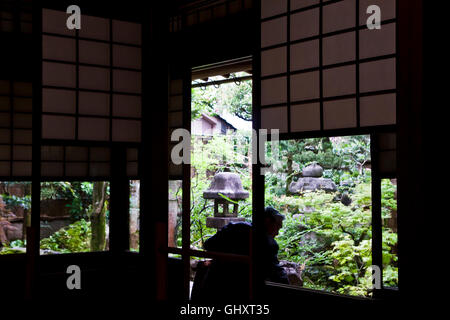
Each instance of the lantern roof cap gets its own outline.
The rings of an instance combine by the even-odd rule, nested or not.
[[[219,199],[224,198],[219,194],[221,194],[233,200],[240,200],[245,199],[249,197],[249,192],[243,189],[241,180],[238,174],[230,172],[222,172],[215,174],[210,186],[207,190],[203,192],[203,197],[206,199]]]

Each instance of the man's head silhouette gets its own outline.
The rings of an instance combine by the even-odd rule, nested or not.
[[[264,213],[264,223],[266,231],[267,234],[273,238],[275,238],[278,234],[280,229],[281,229],[283,224],[283,220],[285,219],[284,215],[280,214],[277,210],[270,206],[265,208]]]

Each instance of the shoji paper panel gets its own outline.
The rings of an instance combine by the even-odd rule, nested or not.
[[[328,33],[332,32],[351,28],[356,26],[355,14],[356,14],[356,0],[345,0],[323,6],[323,29],[324,33]]]
[[[348,33],[340,34],[333,36],[327,37],[323,39],[323,65],[330,65],[343,62],[354,61],[356,57],[356,36],[355,32],[350,32]]]
[[[313,9],[311,10],[304,11],[297,13],[291,15],[290,28],[290,40],[293,41],[311,37],[319,35],[319,9]]]
[[[138,149],[136,148],[128,148],[127,151],[127,173],[128,177],[132,178],[138,176]]]
[[[373,126],[395,125],[396,101],[396,13],[395,0],[358,1],[354,0],[329,1],[321,0],[300,0],[270,1],[261,1],[261,103],[263,116],[262,127],[267,128],[278,125],[287,132],[303,132],[348,129]],[[380,6],[382,13],[382,22],[381,29],[369,30],[366,25],[369,16],[366,12],[367,7],[374,4]]]
[[[110,52],[109,54],[110,47],[108,43],[105,43],[93,41],[79,40],[79,59],[80,63],[92,64],[97,65],[106,66],[110,65]]]
[[[113,127],[112,128],[113,141],[130,142],[139,142],[141,139],[141,122],[136,120],[130,120],[114,119],[112,123]]]
[[[287,77],[277,77],[279,78],[274,78],[263,80],[261,82],[261,106],[267,105],[283,103],[287,101]]]
[[[31,176],[32,150],[32,111],[33,106],[32,99],[32,84],[28,82],[17,81],[13,80],[0,80],[0,176],[6,179],[10,179],[14,177],[26,177]]]
[[[324,129],[352,128],[356,127],[357,120],[356,109],[356,99],[344,99],[340,100],[328,101],[324,103]]]
[[[396,50],[396,23],[391,23],[383,26],[380,30],[375,30],[363,29],[359,31],[359,42],[360,58],[362,59],[369,58],[386,55],[395,54]]]
[[[366,9],[371,5],[376,5],[380,7],[381,11],[381,18],[382,22],[389,20],[396,19],[396,0],[359,0],[359,4],[360,8],[359,13],[359,17],[360,25],[365,25],[367,20],[367,16]]]
[[[321,0],[291,0],[290,4],[291,8],[291,10],[294,10],[303,8],[308,7],[313,5],[317,5],[320,1]]]
[[[80,37],[99,40],[110,41],[110,20],[105,18],[96,17],[85,15],[83,15],[83,27],[79,31]]]
[[[283,18],[276,19],[265,22],[262,23],[261,27],[262,31],[261,46],[263,47],[267,47],[280,44],[286,42],[287,38],[287,20],[284,16]]]
[[[137,23],[83,15],[83,27],[77,32],[66,28],[67,13],[58,11],[43,9],[43,97],[42,138],[49,139],[76,140],[137,143],[141,141],[142,71],[141,25]]]
[[[397,154],[396,141],[396,133],[381,133],[377,135],[377,143],[378,153],[379,171],[381,175],[388,175],[395,176],[397,167],[396,163],[397,161],[396,152]]]
[[[347,95],[356,93],[356,65],[351,65],[342,67],[327,69],[323,71],[323,93],[324,97],[329,97]]]
[[[79,135],[79,139],[82,140],[109,141],[109,127],[110,123],[109,123],[108,119],[96,118],[83,117],[79,117],[78,123]]]
[[[113,98],[113,117],[123,117],[140,118],[142,109],[142,99],[138,96],[130,95],[114,94],[112,98]]]
[[[269,17],[275,16],[284,13],[286,13],[287,9],[287,0],[280,0],[276,1],[270,0],[261,0],[262,4],[261,8],[262,8],[261,14],[261,18],[263,19]]]
[[[317,102],[312,104],[292,105],[291,114],[291,129],[294,131],[315,131],[320,129],[320,106]]]
[[[76,121],[75,117],[61,116],[43,115],[42,122],[42,137],[45,139],[62,139],[73,140],[75,139]]]
[[[2,0],[0,3],[0,32],[19,32],[28,34],[32,33],[32,10],[31,1],[28,0],[16,1],[9,0],[9,1]]]
[[[302,70],[311,68],[315,68],[319,66],[319,40],[311,40],[313,41],[301,42],[290,46],[290,66],[292,71]]]
[[[76,95],[75,91],[58,89],[51,89],[43,88],[43,99],[42,104],[43,112],[55,113],[74,114],[76,111]]]
[[[43,59],[55,60],[68,61],[75,62],[76,58],[76,43],[75,39],[61,37],[55,36],[46,36],[44,35],[42,39],[43,55]]]
[[[287,47],[280,47],[282,48],[277,48],[269,50],[262,52],[261,59],[262,59],[261,68],[261,74],[262,76],[281,73],[286,73],[287,63]]]
[[[261,127],[267,129],[279,129],[281,134],[287,132],[287,107],[277,107],[275,108],[269,108],[261,110]]]
[[[388,59],[384,60],[363,63],[360,66],[360,88],[361,92],[365,92],[387,90],[396,88],[396,64],[395,59]]]
[[[387,125],[391,125],[396,123],[396,94],[386,94],[384,95],[376,95],[364,97],[361,97],[360,115],[361,119],[361,126]]]
[[[320,97],[320,83],[319,72],[315,71],[311,72],[303,73],[292,75],[290,79],[291,89],[291,95],[290,97],[291,101],[299,101],[306,100],[315,99]]]
[[[88,179],[94,177],[109,177],[111,173],[110,168],[111,155],[110,148],[106,147],[92,147],[70,146],[41,146],[41,173],[44,178],[53,178],[76,177],[82,179]]]
[[[83,92],[85,91],[79,93],[79,114],[85,115],[89,115],[108,116],[110,111],[110,95],[105,93],[91,92]]]

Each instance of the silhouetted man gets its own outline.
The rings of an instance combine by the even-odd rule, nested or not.
[[[246,262],[229,261],[229,259],[214,259],[206,269],[200,270],[200,274],[195,278],[192,296],[192,300],[199,301],[224,302],[242,301],[248,300],[249,292],[249,266]],[[260,278],[265,280],[288,284],[287,276],[283,268],[279,266],[279,262],[277,257],[279,248],[275,238],[282,227],[284,216],[272,207],[267,207],[264,211],[264,235],[256,244],[258,248],[253,247],[261,253],[254,269],[261,273]],[[204,243],[204,248],[209,251],[219,252],[243,255],[249,255],[250,249],[250,240],[252,236],[252,224],[247,222],[239,222],[235,223],[230,223],[224,227]]]
[[[282,228],[285,217],[272,207],[266,207],[264,213],[265,241],[260,248],[261,252],[262,265],[265,269],[263,275],[264,279],[269,281],[287,284],[289,283],[286,272],[284,270],[279,264],[278,256],[279,246],[274,238],[279,234],[279,230]]]

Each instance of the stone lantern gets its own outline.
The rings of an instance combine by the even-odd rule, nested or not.
[[[249,192],[244,190],[238,174],[229,172],[221,172],[214,176],[210,186],[203,194],[204,199],[214,199],[214,217],[208,217],[206,221],[206,227],[220,229],[231,222],[238,221],[243,221],[246,219],[237,217],[238,211],[238,204],[227,200],[220,195],[223,195],[232,200],[237,201],[245,199],[249,197]],[[233,210],[229,211],[229,204],[233,204]],[[221,206],[222,210],[218,211]]]
[[[309,190],[310,191],[323,190],[327,192],[336,192],[337,188],[332,179],[324,178],[322,177],[323,173],[323,168],[319,165],[317,163],[313,163],[302,170],[302,177],[296,182],[292,182],[289,187],[289,191],[294,194]]]

